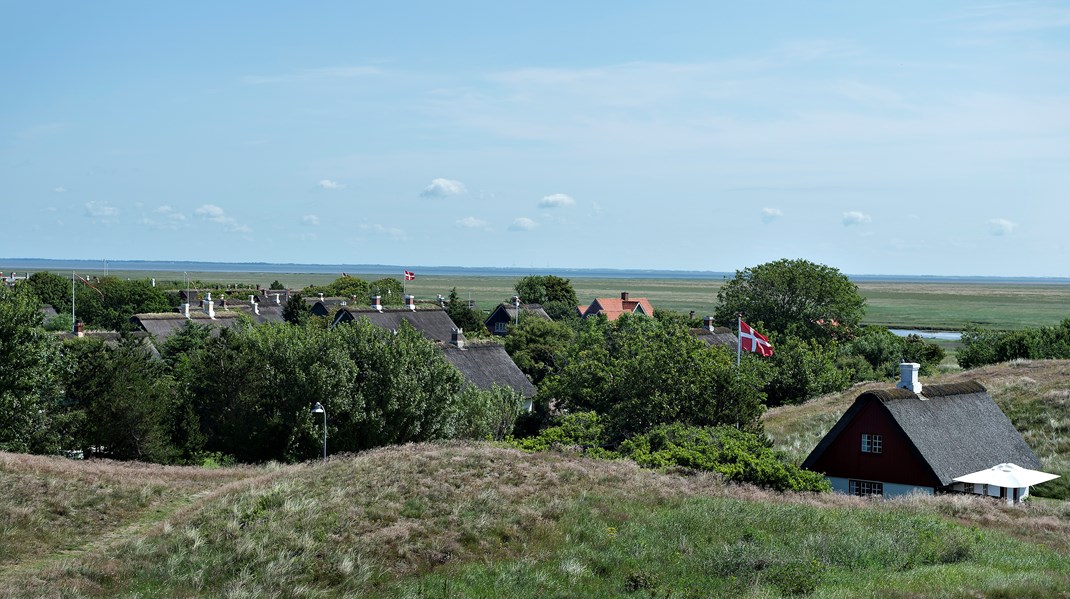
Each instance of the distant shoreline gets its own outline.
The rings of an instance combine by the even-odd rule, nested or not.
[[[517,277],[534,274],[538,275],[553,274],[566,277],[618,279],[683,279],[718,280],[734,277],[735,272],[649,269],[571,268],[479,267],[364,264],[319,264],[243,262],[153,261],[145,260],[108,260],[108,270],[171,272],[179,273],[188,271],[205,272],[266,273],[272,274],[293,273],[326,274],[348,272],[364,274],[401,274],[405,269],[426,275],[447,276],[451,275]],[[1070,284],[1070,277],[1033,277],[847,274],[855,282],[887,282],[1021,284]],[[65,270],[104,271],[104,260],[18,258],[0,258],[0,272],[16,271]]]

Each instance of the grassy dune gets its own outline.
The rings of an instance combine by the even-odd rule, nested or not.
[[[0,465],[5,484],[17,486],[23,500],[0,499],[5,540],[29,538],[31,524],[7,516],[20,505],[46,505],[50,489],[114,488],[126,507],[124,518],[97,520],[97,505],[73,506],[69,516],[85,522],[0,566],[0,596],[415,597],[548,597],[867,596],[964,596],[1063,597],[1070,586],[1070,509],[1064,504],[1010,508],[970,497],[924,498],[883,502],[835,495],[783,494],[724,484],[713,476],[685,476],[641,470],[629,462],[603,462],[561,454],[527,454],[481,445],[447,444],[387,448],[317,464],[277,468],[222,469],[199,476],[191,470],[99,463],[58,463],[53,459],[4,455]],[[156,504],[134,489],[157,484],[166,487]],[[69,552],[71,542],[93,547],[91,551]]]

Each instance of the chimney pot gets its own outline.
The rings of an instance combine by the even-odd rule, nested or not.
[[[920,394],[922,390],[922,386],[918,379],[918,373],[921,366],[917,363],[902,363],[899,365],[900,373],[900,379],[896,386],[898,388],[904,388],[916,394]]]
[[[625,291],[626,292],[621,292],[621,296],[620,294],[621,300],[625,301],[629,299],[629,293]]]
[[[183,315],[187,319],[191,318],[190,313],[190,304],[187,300],[187,302],[181,304],[180,308]]]
[[[85,333],[84,332],[84,322],[79,321],[74,324],[74,331],[77,337],[84,337]]]
[[[715,327],[714,318],[711,316],[706,316],[703,322],[706,329],[712,332]]]
[[[414,295],[405,295],[405,305],[409,310],[414,311],[416,310],[415,303],[415,299]]]
[[[451,343],[460,349],[463,349],[465,344],[465,337],[463,333],[463,329],[459,328],[453,328],[451,334]]]
[[[377,311],[382,312],[381,296],[375,294],[372,298],[372,302],[371,307]]]

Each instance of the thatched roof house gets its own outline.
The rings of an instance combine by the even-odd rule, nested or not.
[[[500,303],[497,307],[485,321],[484,323],[488,330],[494,334],[501,336],[506,334],[506,328],[508,324],[516,322],[518,313],[530,315],[540,319],[551,320],[551,318],[546,312],[540,304],[519,304],[519,311],[515,304],[509,303]]]
[[[1034,470],[1042,465],[1038,458],[979,382],[922,386],[917,381],[917,364],[902,364],[903,377],[896,388],[862,393],[805,460],[802,467],[826,474],[836,490],[857,495],[879,494],[887,497],[910,493],[967,492],[1008,498],[1008,490],[975,488],[953,481],[958,477],[1008,462]],[[1015,490],[1018,499],[1028,495],[1028,488]]]

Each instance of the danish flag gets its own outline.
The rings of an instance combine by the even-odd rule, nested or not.
[[[411,271],[405,270],[404,273],[404,277],[406,281],[414,280],[416,275],[415,274],[415,273]]]
[[[739,344],[742,351],[755,352],[764,357],[769,357],[773,355],[773,347],[770,343],[767,337],[755,331],[748,325],[740,319],[739,322]]]

